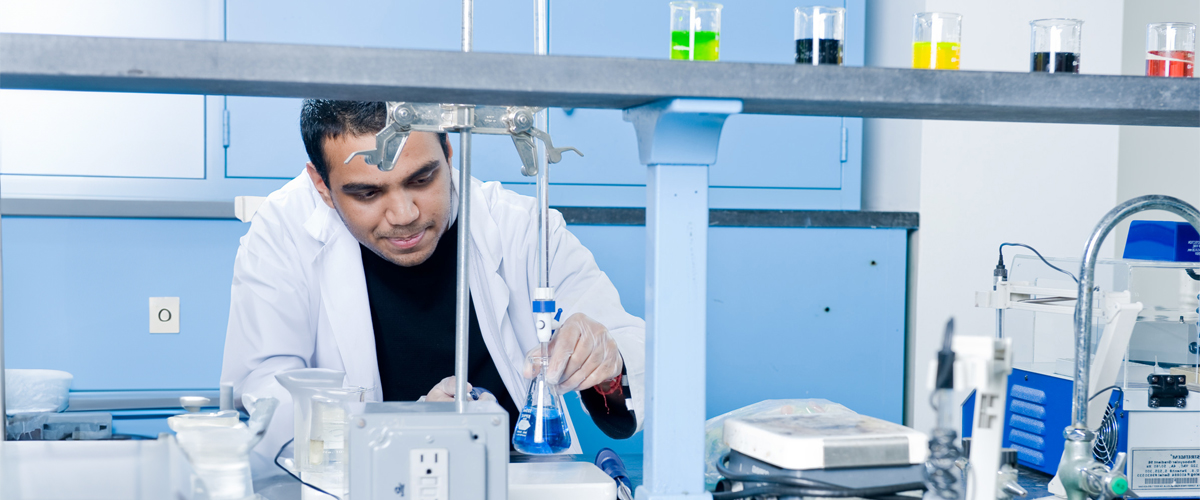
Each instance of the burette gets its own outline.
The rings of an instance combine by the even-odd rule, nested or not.
[[[557,309],[554,299],[554,289],[550,286],[549,231],[550,216],[549,207],[549,153],[544,143],[538,143],[537,193],[538,215],[538,245],[536,257],[537,273],[537,284],[532,303],[535,320],[535,327],[541,349],[541,361],[543,373],[548,366],[548,343],[553,332]],[[549,0],[536,0],[535,17],[535,54],[546,55],[549,51]],[[535,117],[536,128],[549,132],[549,123],[548,110],[541,110]]]

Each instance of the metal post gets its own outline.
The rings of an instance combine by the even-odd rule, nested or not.
[[[456,393],[455,397],[456,411],[465,414],[470,396],[467,389],[467,371],[469,338],[470,300],[468,255],[470,246],[469,221],[471,176],[470,177],[471,137],[470,128],[460,130],[458,197],[459,201],[457,220],[458,225],[456,303],[455,331],[456,337],[455,360]],[[470,52],[472,48],[473,14],[473,0],[463,0],[462,15],[462,52]],[[473,118],[473,110],[468,110],[468,117]],[[465,123],[472,123],[473,119]]]
[[[742,111],[741,100],[672,99],[625,110],[624,118],[635,125],[641,162],[648,166],[646,227],[647,237],[646,417],[644,444],[644,483],[635,491],[638,500],[696,499],[711,498],[704,488],[704,448],[706,341],[706,291],[708,208],[708,167],[715,162],[721,129],[727,115]]]
[[[549,161],[544,143],[537,142],[539,165],[537,176],[537,197],[539,209],[538,253],[537,258],[538,269],[537,276],[539,288],[550,288],[549,239],[548,235],[549,207]],[[549,51],[549,0],[535,0],[535,55],[547,55]],[[535,127],[550,133],[548,110],[543,110],[535,116]]]
[[[6,387],[4,361],[4,335],[3,312],[3,292],[2,281],[3,271],[2,256],[0,256],[0,424],[3,424],[1,431],[6,433],[0,436],[0,441],[5,440],[6,436],[7,418],[6,414],[5,389]],[[2,249],[2,244],[0,244],[0,249]],[[1,234],[3,229],[0,229]],[[1,460],[3,455],[0,455]]]

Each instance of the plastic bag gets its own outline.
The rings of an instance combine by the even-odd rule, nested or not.
[[[73,379],[71,373],[55,370],[31,369],[7,369],[4,374],[6,411],[8,415],[35,412],[59,412],[65,410],[68,404],[68,392]]]
[[[834,413],[857,413],[842,405],[825,399],[787,399],[785,400],[765,400],[718,416],[706,421],[705,427],[706,441],[705,478],[707,489],[713,489],[721,478],[716,469],[716,462],[729,453],[730,449],[723,439],[724,421],[731,418],[753,416]]]

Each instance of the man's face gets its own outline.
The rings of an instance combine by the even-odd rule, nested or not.
[[[401,266],[413,266],[423,263],[431,256],[447,227],[451,206],[451,172],[437,135],[432,133],[412,132],[409,137],[393,170],[384,172],[366,162],[359,155],[347,164],[342,163],[352,152],[375,148],[374,135],[345,135],[337,139],[325,139],[325,155],[330,166],[328,186],[321,178],[312,164],[308,164],[308,174],[327,205],[335,209],[357,240],[383,258]]]

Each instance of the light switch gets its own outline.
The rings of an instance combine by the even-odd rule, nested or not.
[[[149,297],[149,333],[180,333],[179,321],[180,297]]]

